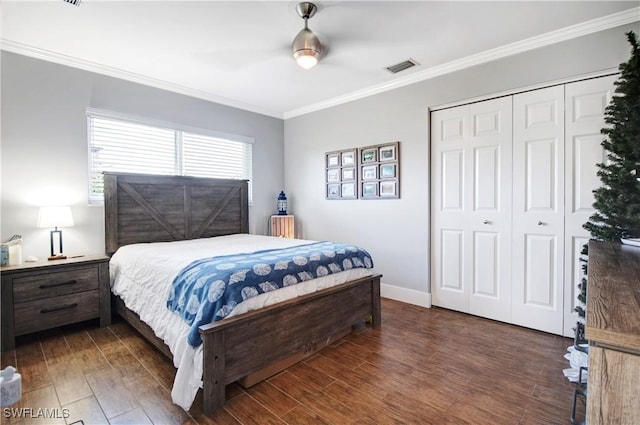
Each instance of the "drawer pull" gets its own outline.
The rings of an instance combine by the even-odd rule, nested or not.
[[[78,304],[76,303],[70,303],[72,304],[67,304],[57,307],[45,309],[41,309],[40,312],[41,314],[53,312],[61,310],[74,308],[78,306]]]
[[[43,284],[38,287],[41,289],[45,289],[55,287],[68,285],[72,285],[77,283],[77,280],[74,279],[69,281],[57,283],[47,284]]]

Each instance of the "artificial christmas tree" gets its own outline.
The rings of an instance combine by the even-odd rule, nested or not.
[[[615,83],[615,93],[605,111],[605,122],[607,126],[600,131],[608,138],[602,141],[602,145],[608,153],[608,162],[596,164],[599,169],[598,174],[603,185],[594,191],[595,202],[593,206],[597,210],[583,226],[590,232],[592,240],[618,241],[622,238],[640,237],[640,50],[636,35],[632,31],[625,34],[633,50],[630,59],[619,66],[621,74]],[[584,275],[579,286],[580,292],[578,296],[581,305],[576,306],[575,310],[581,318],[585,318],[587,259],[589,246],[585,245],[581,253],[582,268]]]
[[[594,213],[583,227],[590,232],[592,239],[617,242],[622,238],[640,238],[640,51],[636,34],[628,31],[627,38],[632,48],[631,58],[619,66],[620,76],[615,83],[615,93],[605,111],[605,127],[600,132],[607,137],[601,144],[607,153],[607,162],[597,164],[599,177],[603,185],[594,191]],[[564,357],[571,360],[572,369],[564,369],[565,376],[576,381],[578,386],[574,394],[574,408],[577,393],[586,397],[586,382],[579,369],[588,369],[588,358],[589,348],[584,333],[585,325],[579,321],[574,329],[575,333],[574,345],[568,348],[569,353]],[[587,269],[588,245],[584,245],[581,254],[582,270],[584,275],[579,286],[580,292],[578,296],[580,303],[575,310],[583,321],[586,315]],[[581,364],[577,368],[573,361],[573,356],[580,356]]]
[[[621,74],[616,83],[615,93],[605,111],[605,121],[607,125],[601,132],[608,138],[601,142],[607,153],[607,162],[598,164],[598,174],[603,185],[594,191],[595,202],[594,207],[596,211],[584,226],[591,234],[592,239],[611,241],[618,241],[622,238],[640,238],[640,51],[636,34],[628,31],[627,38],[632,47],[632,55],[628,62],[621,64],[619,68]]]

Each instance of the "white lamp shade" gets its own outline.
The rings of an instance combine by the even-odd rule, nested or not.
[[[303,54],[301,55],[296,57],[296,62],[297,60],[298,65],[307,70],[312,68],[316,65],[318,61],[315,55]]]
[[[42,228],[69,227],[74,225],[71,209],[69,206],[46,206],[44,207],[40,207],[38,219],[37,227]]]

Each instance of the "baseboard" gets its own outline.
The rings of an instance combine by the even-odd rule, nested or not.
[[[428,293],[386,284],[381,284],[381,297],[403,302],[423,307],[430,308],[431,306],[431,293]]]

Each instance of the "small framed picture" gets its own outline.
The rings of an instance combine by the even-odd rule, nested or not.
[[[378,184],[374,182],[375,183],[363,183],[362,186],[362,196],[365,197],[377,197],[378,193],[377,194]]]
[[[396,195],[396,181],[383,181],[381,182],[380,183],[380,196],[383,197],[395,197]]]
[[[343,152],[342,155],[342,166],[356,165],[355,164],[355,151],[351,151],[349,152]]]
[[[356,194],[355,187],[355,183],[343,183],[341,187],[341,194],[342,198],[355,198]]]
[[[396,176],[396,165],[394,164],[386,164],[380,166],[380,178],[395,178]]]
[[[355,180],[355,168],[343,168],[342,171],[342,181],[351,181]]]
[[[362,169],[362,179],[365,180],[373,180],[377,179],[377,171],[378,167],[376,165],[373,165],[369,166],[363,166]]]
[[[331,184],[327,185],[327,198],[339,198],[340,196],[340,184]]]
[[[327,182],[339,182],[340,180],[340,172],[339,174],[340,169],[335,168],[337,169],[328,169],[327,172]]]
[[[388,146],[384,146],[379,148],[379,151],[380,161],[390,161],[395,160],[396,156],[395,146],[394,145],[390,145]]]
[[[363,150],[362,151],[362,157],[361,159],[362,163],[375,162],[377,161],[377,150],[375,149],[365,149]]]
[[[336,167],[340,165],[340,157],[338,153],[334,153],[336,154],[327,154],[327,167]]]

